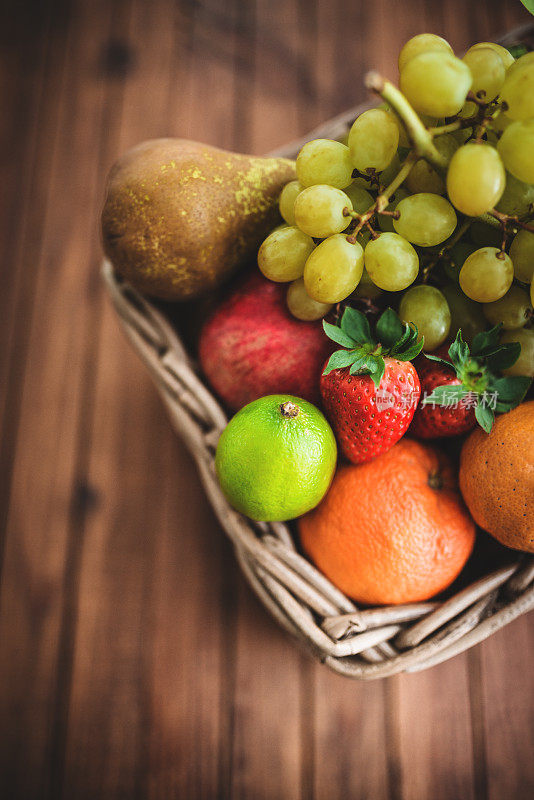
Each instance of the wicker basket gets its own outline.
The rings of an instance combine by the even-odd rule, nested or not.
[[[151,374],[165,404],[173,426],[185,442],[196,461],[207,495],[222,526],[233,543],[241,568],[253,589],[279,623],[319,659],[335,671],[352,678],[367,679],[381,678],[405,671],[417,671],[437,664],[475,645],[534,606],[534,558],[511,553],[510,562],[478,580],[445,601],[386,607],[359,609],[296,551],[289,527],[281,523],[255,523],[236,512],[229,506],[219,487],[214,468],[214,455],[218,439],[227,421],[223,410],[201,380],[179,337],[163,312],[116,276],[110,264],[105,262],[102,270],[105,284],[126,335]],[[279,150],[275,154],[293,157],[303,142],[319,136],[338,138],[346,132],[348,125],[364,107],[351,110],[326,123],[301,140]],[[503,42],[530,40],[534,25],[506,36]]]

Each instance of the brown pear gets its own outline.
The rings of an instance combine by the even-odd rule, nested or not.
[[[201,295],[218,286],[236,270],[255,257],[261,242],[279,220],[277,198],[284,184],[295,177],[294,162],[281,158],[257,157],[237,154],[188,140],[167,138],[147,141],[130,150],[117,161],[110,172],[102,218],[102,233],[105,252],[119,274],[143,293],[166,300],[187,300]]]

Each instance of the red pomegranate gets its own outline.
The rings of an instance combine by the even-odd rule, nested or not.
[[[332,351],[331,344],[322,329],[321,322],[303,322],[292,317],[285,304],[287,285],[274,283],[255,272],[228,296],[205,323],[200,336],[199,352],[202,369],[212,387],[228,407],[234,411],[262,396],[278,393],[292,394],[318,404],[320,400],[319,381],[324,361]]]

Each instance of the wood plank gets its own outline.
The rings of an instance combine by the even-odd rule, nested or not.
[[[182,445],[176,441],[150,379],[119,332],[113,312],[106,303],[103,314],[95,396],[93,437],[88,481],[106,499],[89,520],[86,528],[66,758],[65,795],[69,797],[178,796],[215,797],[226,780],[230,743],[224,740],[231,699],[222,694],[226,688],[223,632],[228,608],[225,566],[231,554],[207,506],[196,472]],[[210,97],[191,73],[191,63],[174,46],[174,37],[189,37],[189,9],[175,11],[174,4],[163,1],[149,5],[136,3],[131,27],[124,32],[125,41],[133,50],[137,65],[126,86],[117,153],[141,139],[173,133],[196,136],[189,117],[194,106],[199,120]],[[206,127],[210,136],[219,121],[215,116]]]
[[[77,66],[98,63],[99,36],[106,21],[105,7],[97,17],[93,13],[75,15],[68,29],[66,51],[61,36],[52,71],[45,91],[59,94],[59,125],[55,125],[54,103],[49,108],[53,118],[43,126],[43,133],[55,132],[39,143],[35,163],[40,166],[39,156],[51,151],[51,173],[38,183],[46,193],[32,198],[28,221],[37,220],[36,237],[40,236],[40,219],[46,209],[37,259],[33,245],[23,252],[24,283],[36,300],[28,302],[34,313],[24,321],[29,328],[19,429],[10,503],[1,596],[0,636],[3,644],[0,656],[0,679],[3,687],[1,717],[9,719],[10,737],[2,753],[2,767],[10,797],[32,797],[45,790],[53,770],[53,736],[56,707],[56,685],[60,672],[61,634],[64,609],[64,580],[71,526],[82,391],[85,341],[92,310],[90,298],[83,302],[89,256],[86,243],[94,238],[88,209],[95,200],[95,174],[92,152],[99,128],[89,123],[99,117],[102,96],[100,80],[90,81]],[[73,197],[79,198],[74,209]]]
[[[299,132],[298,108],[300,104],[296,100],[298,90],[299,74],[298,50],[296,46],[299,40],[297,3],[284,0],[257,0],[255,14],[255,22],[245,52],[251,51],[255,42],[255,62],[253,66],[255,77],[255,91],[250,99],[251,111],[251,125],[250,138],[255,153],[264,153],[282,145]],[[249,67],[249,74],[253,70]]]
[[[4,419],[5,405],[8,400],[8,376],[12,367],[12,357],[22,331],[20,324],[16,335],[17,307],[17,288],[21,280],[20,260],[17,256],[20,248],[30,194],[30,183],[34,173],[35,148],[38,136],[36,121],[42,103],[48,52],[49,10],[44,8],[39,25],[27,26],[29,14],[26,8],[26,19],[17,19],[4,8],[0,12],[0,100],[3,111],[3,123],[0,129],[0,232],[2,292],[0,296],[0,339],[3,345],[0,351],[0,428]],[[9,428],[16,427],[16,422],[10,413]],[[4,476],[7,465],[1,471]],[[47,130],[41,132],[46,138]]]
[[[0,296],[0,333],[2,344],[0,356],[0,573],[2,567],[7,513],[19,417],[22,386],[35,287],[35,264],[39,262],[44,215],[52,157],[58,122],[58,101],[63,74],[65,41],[64,31],[51,31],[45,6],[38,18],[40,25],[30,26],[31,36],[27,38],[24,33],[28,20],[27,14],[6,14],[1,26],[4,37],[1,48],[2,58],[2,91],[5,99],[2,144],[1,221],[0,240],[2,251],[1,265],[3,290]],[[45,101],[47,91],[51,94],[51,101]]]
[[[398,760],[400,771],[400,786],[397,790],[402,800],[426,800],[429,796],[441,800],[448,800],[452,797],[474,798],[474,773],[468,679],[466,656],[462,655],[433,669],[411,675],[402,675],[390,680],[388,711],[394,746],[398,751]]]
[[[347,798],[370,798],[381,800],[396,796],[391,785],[385,710],[385,681],[378,681],[367,684],[352,682],[331,673],[325,667],[317,666],[314,671],[315,708],[314,713],[314,770],[315,776],[311,796],[319,800],[343,800]]]
[[[534,649],[534,636],[532,616],[523,616],[484,642],[479,649],[481,664],[481,688],[485,730],[484,740],[488,773],[487,782],[489,800],[529,797],[534,794],[534,766],[532,758],[532,743],[534,739],[534,696],[531,660]]]

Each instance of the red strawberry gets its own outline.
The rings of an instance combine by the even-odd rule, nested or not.
[[[410,434],[416,437],[425,439],[458,435],[465,433],[476,426],[475,405],[470,396],[448,406],[431,403],[423,405],[419,404],[415,412],[410,428]],[[423,355],[419,356],[415,363],[421,385],[421,395],[423,399],[430,396],[438,386],[462,386],[462,381],[458,376],[448,356],[448,348],[445,346],[438,349],[434,354],[445,361],[449,361],[449,365],[430,360]]]
[[[517,360],[520,350],[516,343],[499,344],[500,325],[488,331],[477,334],[473,339],[471,348],[462,340],[461,329],[449,349],[442,348],[417,360],[416,365],[420,377],[422,398],[413,418],[410,433],[421,438],[452,436],[464,433],[472,429],[478,422],[485,431],[490,432],[494,418],[494,412],[506,412],[520,403],[529,387],[530,379],[522,376],[496,377],[494,372],[508,368]]]
[[[363,463],[386,451],[400,439],[410,425],[420,394],[420,385],[416,370],[408,361],[420,352],[423,342],[417,342],[417,330],[401,323],[395,313],[390,308],[379,318],[376,328],[377,340],[372,339],[368,322],[365,316],[352,308],[346,308],[339,327],[323,323],[325,331],[329,337],[346,348],[332,353],[321,378],[321,393],[326,414],[335,432],[341,452],[353,463]]]

